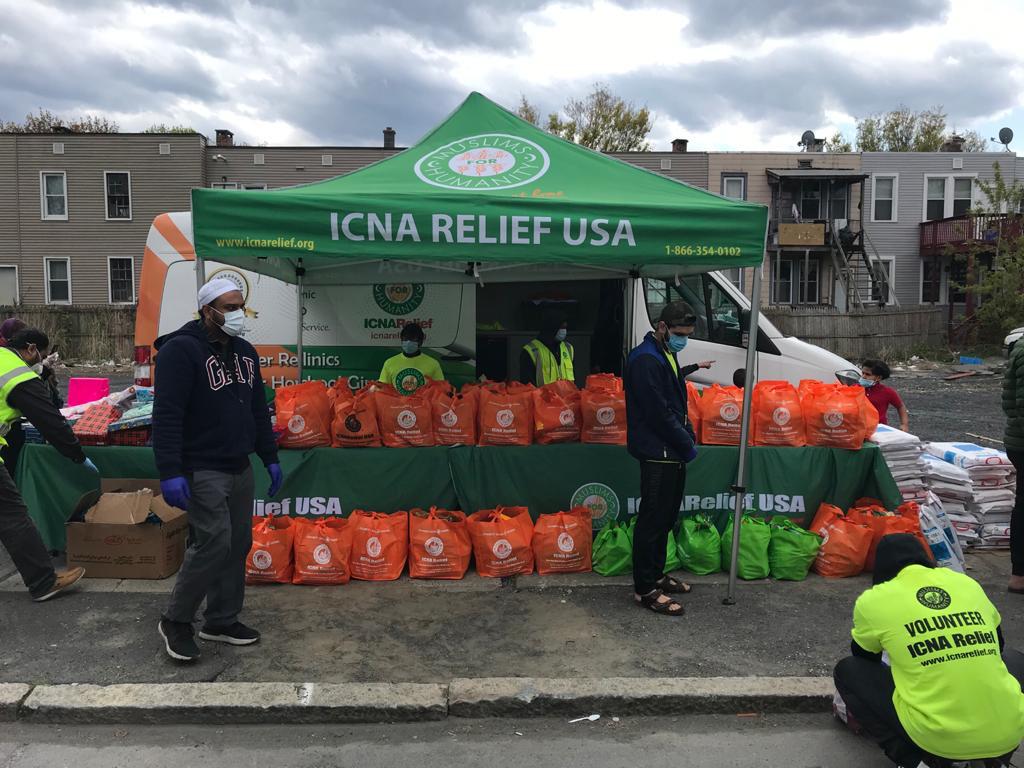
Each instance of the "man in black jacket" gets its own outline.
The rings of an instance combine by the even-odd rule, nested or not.
[[[680,368],[675,357],[685,346],[696,325],[696,314],[686,302],[674,302],[665,306],[655,328],[629,355],[624,378],[626,401],[628,450],[641,464],[641,501],[634,533],[633,564],[636,602],[658,613],[675,616],[683,615],[683,607],[669,595],[689,593],[688,585],[664,573],[668,536],[677,521],[684,491],[687,464],[697,457],[695,436],[688,420],[685,377],[699,366]],[[710,366],[710,361],[699,365]]]
[[[254,479],[249,456],[255,452],[264,463],[271,477],[270,496],[276,495],[283,481],[265,396],[258,355],[252,345],[240,338],[244,317],[244,299],[236,284],[221,277],[205,284],[199,294],[200,318],[155,341],[158,351],[153,426],[154,453],[165,501],[188,512],[190,533],[188,548],[168,605],[158,627],[169,657],[181,661],[193,661],[200,656],[191,625],[201,604],[206,599],[205,623],[199,634],[202,639],[246,646],[259,641],[260,633],[237,620],[244,603],[245,564],[251,545],[251,520],[254,495]]]
[[[17,332],[0,351],[0,421],[4,431],[21,416],[25,416],[50,444],[71,461],[99,474],[96,466],[86,456],[73,432],[52,401],[50,390],[32,368],[40,365],[49,347],[49,340],[45,333],[36,329],[26,328]],[[0,464],[0,541],[9,554],[35,602],[46,601],[78,582],[86,572],[80,567],[56,574],[46,547],[6,467]],[[0,444],[6,444],[1,436]]]

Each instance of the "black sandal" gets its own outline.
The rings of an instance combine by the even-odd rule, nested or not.
[[[645,595],[636,595],[635,599],[639,605],[659,614],[671,616],[680,616],[684,614],[685,610],[683,606],[675,600],[669,599],[663,603],[658,600],[666,594],[660,589],[655,589]]]
[[[656,584],[657,588],[668,594],[688,594],[692,592],[692,586],[669,575],[664,575]]]

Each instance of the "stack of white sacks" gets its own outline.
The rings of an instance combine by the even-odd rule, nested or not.
[[[923,448],[920,439],[913,435],[886,425],[879,425],[871,441],[879,445],[881,451],[905,502],[913,501],[920,504],[926,502],[927,488],[919,461]]]
[[[957,532],[962,544],[983,547],[1008,546],[1011,514],[1014,504],[1016,475],[1006,453],[968,443],[925,443],[925,457],[922,461],[928,474],[928,484],[939,499]]]

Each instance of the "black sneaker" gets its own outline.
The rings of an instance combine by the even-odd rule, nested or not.
[[[224,643],[237,646],[244,646],[257,643],[260,639],[260,633],[256,630],[246,626],[240,622],[236,622],[230,626],[218,627],[207,625],[199,631],[199,637],[204,640]]]
[[[194,639],[194,630],[190,623],[175,622],[162,618],[158,625],[158,631],[164,641],[167,654],[174,660],[189,662],[197,660],[201,654],[200,650]]]

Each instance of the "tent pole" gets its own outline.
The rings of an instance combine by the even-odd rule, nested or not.
[[[746,474],[749,445],[750,427],[752,423],[751,402],[753,389],[756,383],[755,375],[757,359],[758,333],[761,296],[761,270],[755,270],[754,275],[748,333],[746,366],[745,371],[746,378],[743,393],[743,416],[740,439],[737,478],[732,490],[735,496],[735,504],[733,516],[733,535],[727,596],[722,602],[726,605],[734,605],[741,526],[746,490]]]
[[[200,255],[196,254],[195,262],[197,293],[205,283],[205,260]]]
[[[303,346],[304,299],[303,288],[303,278],[305,273],[305,269],[302,265],[301,257],[297,262],[295,270],[297,294],[297,337],[296,341],[297,359],[297,366],[298,370],[297,379],[298,384],[302,382],[304,357]]]

